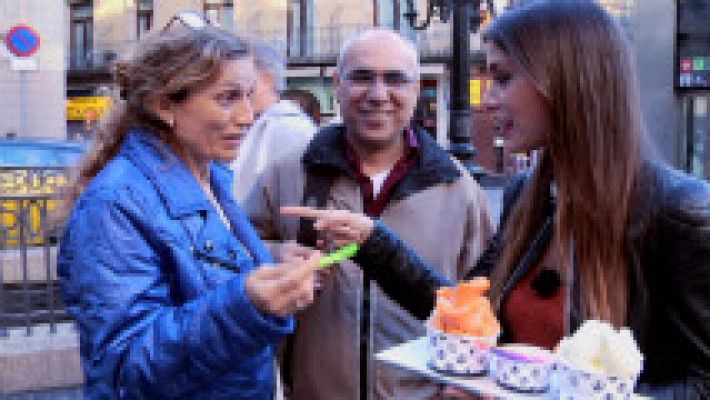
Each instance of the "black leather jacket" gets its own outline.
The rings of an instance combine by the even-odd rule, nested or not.
[[[648,162],[643,171],[643,192],[630,218],[628,253],[632,286],[630,292],[629,324],[645,358],[639,391],[655,398],[680,399],[710,399],[710,185],[659,163]],[[421,320],[427,318],[433,308],[435,288],[453,284],[440,276],[379,221],[372,234],[363,245],[355,260],[380,286],[389,296]],[[548,213],[540,223],[537,238],[521,258],[503,295],[504,303],[508,292],[543,255],[551,236],[555,202],[551,202]],[[496,235],[470,275],[488,275],[498,259],[501,245]],[[501,226],[504,230],[509,212],[528,180],[527,175],[516,179],[505,189]],[[571,300],[570,330],[574,331],[581,324],[577,298]],[[573,296],[578,298],[579,290],[572,290]]]

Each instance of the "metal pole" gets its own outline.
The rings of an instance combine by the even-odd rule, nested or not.
[[[19,72],[20,76],[19,89],[19,107],[20,105],[19,137],[24,138],[28,137],[27,126],[27,105],[26,82],[26,78],[27,72],[23,70]]]
[[[24,316],[26,332],[26,336],[32,336],[32,310],[29,286],[29,270],[27,248],[29,244],[29,233],[28,233],[30,221],[29,210],[29,202],[24,196],[18,199],[18,210],[19,234],[18,241],[20,248],[20,255],[22,271],[22,284],[21,284],[24,302]]]
[[[694,119],[694,96],[687,96],[687,108],[684,115],[686,119],[686,172],[691,173],[693,172],[693,156],[695,152],[694,145],[694,135],[695,128]]]
[[[51,335],[57,333],[54,289],[55,291],[55,281],[52,272],[50,241],[51,236],[49,226],[50,222],[49,220],[48,203],[53,196],[51,194],[42,196],[37,199],[37,205],[40,211],[40,232],[43,244],[46,278],[46,300],[48,308],[48,320]],[[45,175],[49,171],[42,171],[43,180],[47,180]]]
[[[471,141],[471,117],[469,91],[470,62],[469,61],[470,47],[469,43],[472,8],[472,3],[479,4],[470,0],[454,0],[452,36],[451,83],[450,119],[449,129],[450,151],[478,180],[483,174],[482,168],[475,164],[473,160],[477,152]]]

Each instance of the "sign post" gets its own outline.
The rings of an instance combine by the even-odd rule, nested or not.
[[[40,36],[34,29],[27,25],[19,24],[10,28],[5,38],[5,42],[8,49],[16,58],[12,62],[12,69],[20,72],[19,102],[20,100],[20,121],[19,132],[21,136],[27,136],[27,110],[26,79],[27,71],[37,70],[37,63],[36,59],[32,57],[37,51],[40,45]]]

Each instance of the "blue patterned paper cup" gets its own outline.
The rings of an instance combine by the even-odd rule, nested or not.
[[[510,345],[492,349],[490,357],[491,361],[491,377],[502,387],[510,390],[527,393],[541,393],[549,390],[552,371],[554,364],[552,354],[548,351],[539,347],[523,345]]]
[[[428,341],[428,365],[432,369],[445,374],[457,376],[478,376],[486,374],[488,369],[490,349],[496,345],[498,337],[479,337],[450,334],[433,329],[429,327],[427,331]]]
[[[578,369],[563,362],[557,362],[555,366],[555,386],[559,393],[559,399],[564,400],[609,400],[632,399],[634,390],[638,376],[621,377],[586,371]]]

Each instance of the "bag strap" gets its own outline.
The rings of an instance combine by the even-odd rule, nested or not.
[[[306,181],[302,201],[302,205],[318,208],[325,208],[327,204],[328,196],[334,180],[334,176],[324,171],[319,171],[312,169],[306,171]],[[316,231],[314,228],[314,220],[311,218],[300,218],[297,236],[297,242],[302,245],[311,247],[315,247],[317,238]]]
[[[302,205],[319,208],[326,208],[328,197],[335,176],[324,171],[307,170],[306,171],[306,179],[302,201]],[[284,390],[287,396],[291,394],[293,389],[294,379],[293,373],[294,369],[294,346],[295,344],[294,335],[289,335],[284,341],[283,345],[282,360],[282,375],[284,386]],[[311,218],[301,218],[299,222],[299,226],[297,234],[297,242],[302,245],[312,247],[316,246],[317,235],[314,226],[315,221]]]

